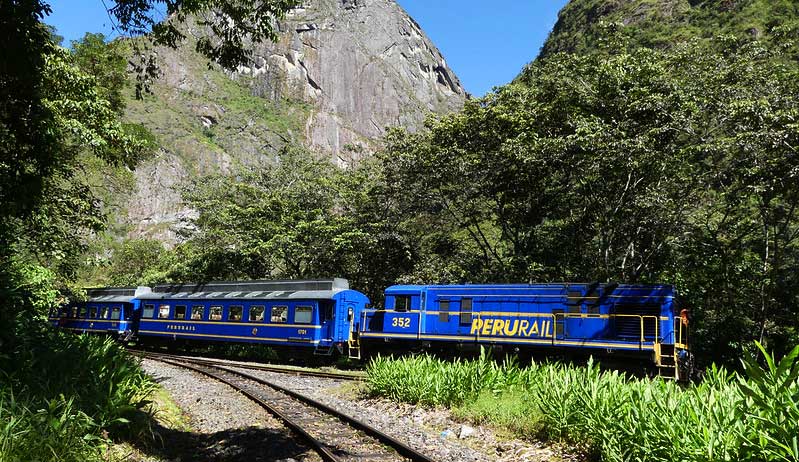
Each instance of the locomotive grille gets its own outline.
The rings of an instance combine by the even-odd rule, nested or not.
[[[643,321],[643,331],[645,339],[654,340],[656,331],[656,327],[660,314],[660,306],[656,305],[616,305],[614,314],[626,316],[614,316],[617,337],[627,339],[639,340],[641,336],[641,320],[636,316],[647,316]]]

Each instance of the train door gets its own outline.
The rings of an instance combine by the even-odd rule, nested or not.
[[[332,339],[336,338],[336,325],[337,325],[335,317],[335,302],[332,300],[321,300],[319,304],[320,332],[319,338],[322,340]]]

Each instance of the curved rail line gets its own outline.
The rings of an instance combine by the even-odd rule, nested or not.
[[[343,458],[336,454],[329,446],[303,428],[302,424],[283,410],[251,392],[227,378],[222,374],[231,374],[247,381],[251,381],[270,388],[276,392],[334,417],[343,423],[391,448],[400,456],[414,462],[435,462],[431,458],[419,452],[405,443],[373,427],[312,398],[306,396],[269,381],[228,367],[240,367],[236,365],[216,365],[202,364],[198,361],[181,357],[177,358],[150,352],[140,352],[141,356],[175,366],[189,369],[224,383],[246,396],[280,419],[290,428],[306,440],[323,459],[330,462],[342,462],[358,456]],[[216,373],[206,368],[215,369],[222,373]],[[385,459],[384,455],[376,458]]]
[[[167,354],[135,349],[129,349],[130,352],[141,355],[154,354],[164,358],[169,358],[179,361],[186,360],[209,366],[216,366],[233,367],[245,369],[294,375],[301,376],[306,376],[353,381],[362,381],[366,379],[366,375],[359,373],[349,373],[325,371],[316,369],[287,367],[275,365],[269,365],[246,363],[230,362],[205,358]]]

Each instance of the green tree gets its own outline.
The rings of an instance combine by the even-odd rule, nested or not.
[[[417,133],[392,132],[384,159],[389,183],[408,206],[402,221],[407,226],[422,216],[429,229],[419,233],[420,240],[443,231],[437,245],[426,245],[420,260],[434,262],[433,271],[418,266],[413,270],[433,279],[451,279],[453,265],[466,278],[484,281],[565,280],[635,282],[669,282],[677,284],[698,322],[696,344],[705,358],[731,361],[753,339],[765,340],[780,350],[796,343],[799,308],[796,285],[799,220],[796,215],[799,134],[796,67],[780,36],[761,43],[727,37],[709,41],[695,41],[666,50],[631,49],[623,42],[591,55],[558,54],[530,65],[521,79],[479,100],[468,101],[462,112],[429,121],[427,129]],[[463,259],[463,235],[472,242],[471,259]]]

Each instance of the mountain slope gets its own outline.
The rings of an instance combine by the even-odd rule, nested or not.
[[[542,58],[557,52],[586,52],[595,49],[602,34],[601,22],[614,22],[624,24],[634,44],[649,47],[661,47],[694,37],[707,37],[722,34],[746,35],[757,37],[776,26],[790,24],[799,25],[799,2],[792,0],[571,0],[561,11],[557,22],[541,51]]]
[[[159,60],[163,75],[153,85],[153,96],[128,103],[127,120],[145,125],[155,134],[162,148],[154,159],[136,169],[136,190],[127,203],[130,233],[174,241],[173,225],[192,212],[181,203],[178,189],[186,180],[219,171],[230,172],[241,166],[271,161],[276,151],[287,143],[304,145],[344,166],[373,151],[386,126],[400,126],[415,131],[430,112],[443,113],[459,109],[467,97],[457,77],[447,66],[444,58],[420,28],[393,0],[308,0],[279,23],[279,42],[254,45],[252,63],[232,73],[210,66],[193,49],[192,40],[204,33],[198,26],[188,26],[188,42],[178,50],[159,49]]]

